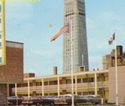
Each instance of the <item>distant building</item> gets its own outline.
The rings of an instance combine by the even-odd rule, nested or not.
[[[107,69],[111,67],[114,67],[115,65],[115,50],[113,49],[111,53],[104,56],[103,57],[103,61],[102,59],[103,63],[103,69]],[[125,66],[125,52],[123,52],[123,46],[119,45],[118,47],[117,45],[117,60],[118,64],[117,62],[118,66]]]
[[[35,77],[35,73],[25,73],[24,76],[24,78],[30,78]]]
[[[71,58],[73,59],[73,63],[72,64],[74,73],[75,72],[80,72],[80,66],[85,67],[85,68],[87,71],[89,67],[88,62],[88,51],[87,40],[86,25],[86,21],[85,4],[85,0],[64,0],[64,9],[65,7],[64,14],[64,24],[70,23],[72,19],[72,33],[73,37],[71,42],[71,31],[70,33],[66,33],[64,34],[63,51],[63,72],[66,73],[70,73],[71,71]],[[73,54],[71,57],[71,43],[72,45],[72,54]]]
[[[104,56],[103,57],[103,69],[109,69],[107,68],[111,67],[111,55],[106,55]]]

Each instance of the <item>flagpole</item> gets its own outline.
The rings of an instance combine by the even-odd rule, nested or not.
[[[74,106],[74,92],[73,79],[73,39],[72,26],[72,18],[70,22],[70,26],[71,38],[71,79],[72,85],[71,83],[72,87],[71,86],[72,89],[72,106]]]
[[[119,104],[118,91],[118,71],[117,58],[117,49],[116,38],[115,41],[115,73],[116,85],[116,106],[120,105]]]

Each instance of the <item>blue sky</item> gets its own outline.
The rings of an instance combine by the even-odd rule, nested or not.
[[[34,72],[38,75],[49,75],[53,73],[53,66],[58,66],[59,70],[59,73],[62,73],[63,54],[63,44],[62,46],[63,37],[60,37],[56,42],[52,43],[51,44],[50,39],[51,35],[55,34],[63,25],[64,1],[62,0],[39,0],[39,2],[34,4],[35,3],[17,2],[8,2],[6,5],[6,28],[7,40],[9,40],[23,42],[25,47],[24,52],[24,72]],[[110,53],[113,46],[109,46],[107,42],[110,36],[115,32],[116,32],[117,44],[121,44],[125,46],[125,30],[124,32],[125,24],[125,11],[124,13],[125,5],[125,0],[86,0],[86,11],[87,31],[88,41],[89,57],[89,61],[90,69],[95,68],[101,68],[102,66],[102,56],[108,53]],[[52,24],[53,28],[48,26]]]

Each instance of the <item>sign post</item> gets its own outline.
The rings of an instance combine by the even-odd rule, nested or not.
[[[5,31],[5,0],[1,0],[0,3],[0,66],[3,65],[7,64],[6,63],[6,44]]]

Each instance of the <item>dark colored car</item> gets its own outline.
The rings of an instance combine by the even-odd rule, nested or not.
[[[34,105],[39,106],[40,105],[42,100],[41,97],[35,96],[37,97],[24,98],[23,102],[21,103],[24,105]]]
[[[37,96],[38,97],[32,97],[31,96],[30,101],[32,101],[32,104],[39,106],[41,103],[42,105],[42,101],[41,97]]]
[[[85,104],[101,104],[101,97],[99,96],[89,95],[85,95],[87,96],[74,96],[74,104],[82,104],[80,103]],[[72,96],[71,95],[69,96],[64,96],[64,97],[66,100],[67,104],[71,105],[72,101]]]
[[[101,104],[101,97],[100,96],[88,95],[86,96],[81,96],[77,98],[76,99],[77,104],[78,103],[82,103],[95,104]]]
[[[63,105],[63,106],[68,104],[67,103],[66,98],[65,98],[61,96],[44,96],[46,97],[42,97],[42,103],[41,101],[42,105],[47,106],[45,105],[50,106]]]
[[[101,97],[99,96],[90,96],[90,101],[93,101],[90,103],[97,104],[101,104]]]
[[[23,99],[22,97],[10,96],[12,97],[7,97],[8,103],[8,104],[17,105],[17,104],[20,105],[22,103]]]
[[[42,105],[46,105],[53,106],[54,104],[54,99],[57,97],[53,96],[45,96],[47,97],[42,97],[41,101],[42,99],[41,103]]]

